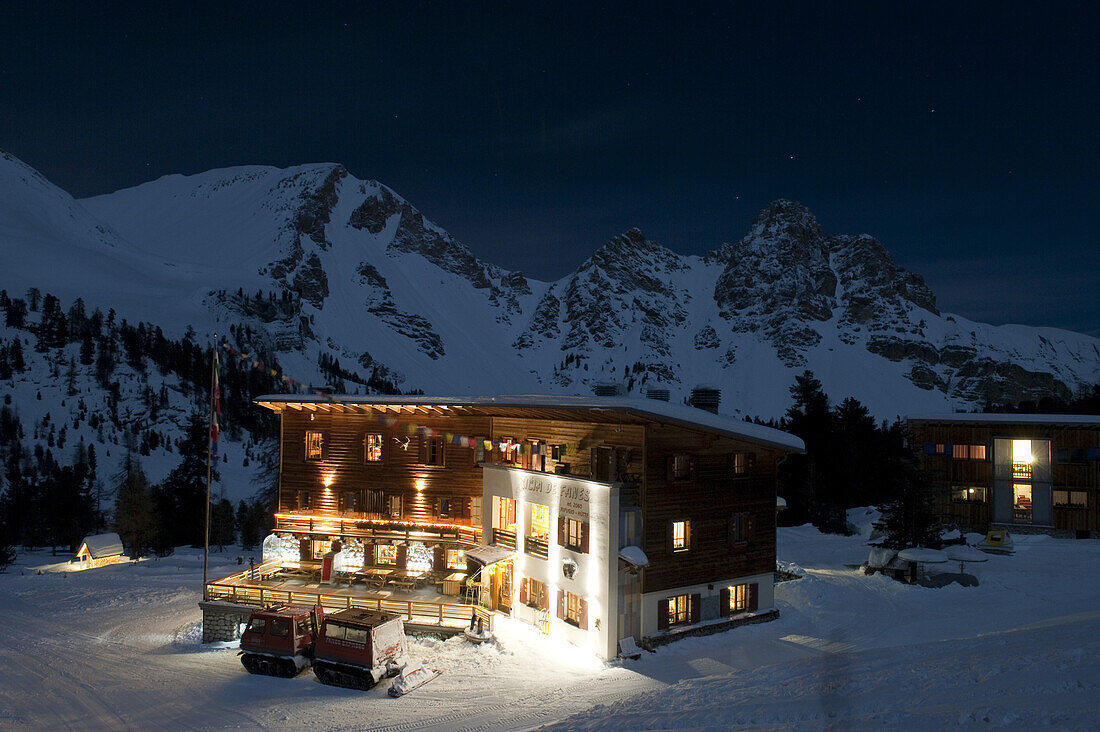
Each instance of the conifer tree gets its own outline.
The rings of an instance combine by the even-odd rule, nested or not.
[[[145,555],[153,545],[157,526],[153,499],[146,476],[140,466],[131,455],[127,453],[122,470],[122,481],[118,484],[114,520],[115,528],[127,549],[130,557],[136,559]]]

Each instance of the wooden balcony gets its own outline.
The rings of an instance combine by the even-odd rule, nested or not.
[[[350,512],[332,512],[312,510],[281,512],[275,514],[275,531],[281,531],[329,536],[357,537],[362,538],[404,536],[427,538],[451,539],[474,545],[480,543],[481,527],[472,523],[469,519],[439,518],[408,520],[372,513]]]
[[[517,546],[516,532],[493,528],[493,544],[514,550]]]
[[[532,556],[543,559],[548,559],[548,540],[544,537],[537,537],[525,536],[524,545],[524,552]]]

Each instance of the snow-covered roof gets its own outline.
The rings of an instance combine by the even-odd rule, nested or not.
[[[650,399],[623,397],[605,397],[538,395],[460,396],[305,395],[276,394],[256,398],[256,403],[270,407],[276,404],[328,404],[370,406],[472,407],[488,410],[495,408],[537,408],[595,412],[625,413],[656,422],[662,422],[750,440],[787,450],[801,452],[805,449],[804,441],[794,435],[772,428],[691,407]]]
[[[118,534],[114,532],[95,535],[85,537],[82,543],[87,549],[92,559],[98,559],[111,556],[121,555],[124,550],[122,542]]]
[[[623,560],[636,567],[647,567],[650,563],[646,554],[639,546],[628,546],[619,550],[618,557]]]
[[[944,414],[930,414],[910,415],[906,418],[911,421],[932,422],[990,423],[1009,424],[1065,424],[1100,425],[1100,415],[1054,414],[1012,414],[990,413],[948,413]]]
[[[480,546],[474,549],[470,549],[466,551],[466,557],[482,564],[486,566],[515,557],[517,553],[516,550],[504,547],[494,544]]]

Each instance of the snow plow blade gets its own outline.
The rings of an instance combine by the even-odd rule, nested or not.
[[[407,669],[396,677],[388,692],[391,697],[399,697],[422,686],[440,675],[441,671],[418,666],[414,669]]]

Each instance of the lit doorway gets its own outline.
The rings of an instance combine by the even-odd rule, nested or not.
[[[1013,489],[1014,494],[1013,515],[1014,521],[1018,523],[1032,523],[1032,486],[1029,484],[1014,484]]]

